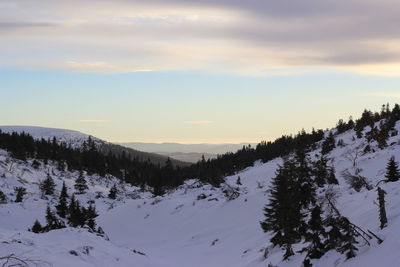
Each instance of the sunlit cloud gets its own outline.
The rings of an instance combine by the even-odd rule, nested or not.
[[[192,121],[193,120],[189,121],[184,121],[185,124],[193,124],[197,125],[206,124],[210,124],[214,122],[205,120],[200,120],[196,121],[198,120]]]
[[[57,1],[43,0],[34,4],[27,0],[3,0],[0,7],[0,60],[2,67],[41,69],[59,69],[69,71],[98,72],[125,72],[199,70],[211,72],[223,72],[246,75],[275,75],[281,72],[295,74],[303,68],[330,68],[366,74],[398,76],[400,72],[400,33],[397,26],[400,22],[400,11],[393,7],[398,3],[393,0],[376,1],[372,0],[329,1],[307,0],[292,1],[234,0],[197,1],[191,0],[156,0],[152,1],[98,0],[94,9],[92,1]]]

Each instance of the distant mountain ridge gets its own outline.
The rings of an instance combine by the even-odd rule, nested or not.
[[[205,159],[214,158],[220,154],[224,154],[228,152],[235,152],[243,147],[250,145],[255,147],[256,143],[222,144],[211,144],[207,143],[195,144],[167,143],[156,143],[134,142],[127,142],[123,143],[119,143],[120,145],[134,149],[142,151],[164,155],[174,159],[194,163],[201,159],[204,154]]]
[[[15,132],[20,133],[24,132],[30,135],[35,139],[40,139],[42,138],[46,140],[56,138],[59,143],[63,142],[74,148],[78,148],[82,146],[84,142],[88,140],[89,136],[93,140],[101,151],[106,154],[110,152],[114,154],[119,155],[124,152],[131,157],[135,157],[143,161],[147,161],[148,160],[154,164],[159,164],[163,166],[168,158],[167,156],[154,153],[144,152],[105,141],[93,136],[79,132],[79,131],[64,129],[33,126],[0,126],[0,130],[3,132],[10,133]],[[173,159],[170,161],[177,166],[187,166],[189,163]]]

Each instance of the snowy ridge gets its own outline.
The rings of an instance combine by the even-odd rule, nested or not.
[[[104,143],[104,141],[89,135],[82,133],[78,131],[62,129],[32,126],[0,126],[0,129],[2,132],[9,133],[15,132],[20,133],[24,132],[30,134],[34,139],[38,139],[52,140],[54,136],[59,143],[65,143],[72,146],[73,148],[77,148],[82,146],[83,142],[87,141],[89,136],[97,143]]]
[[[226,184],[217,189],[190,179],[185,184],[161,197],[153,197],[148,193],[126,184],[118,183],[122,193],[116,201],[106,198],[109,188],[118,181],[112,177],[89,176],[89,190],[87,194],[78,196],[82,204],[93,199],[100,215],[97,219],[97,224],[103,228],[110,240],[106,240],[82,229],[62,229],[43,234],[34,234],[27,231],[35,219],[43,221],[47,201],[56,203],[62,181],[66,181],[70,193],[73,192],[73,185],[78,173],[60,172],[51,163],[36,170],[31,167],[31,162],[24,162],[13,159],[4,150],[0,154],[0,189],[8,196],[9,203],[0,205],[0,254],[16,252],[50,262],[55,266],[110,266],[201,267],[205,266],[216,267],[224,266],[241,267],[266,267],[269,263],[281,267],[300,267],[305,254],[297,254],[288,261],[281,261],[284,251],[277,247],[273,248],[269,242],[270,236],[262,231],[259,222],[264,218],[262,209],[268,200],[267,192],[270,182],[282,160],[278,158],[266,163],[259,162],[235,175],[226,177]],[[379,184],[386,192],[386,207],[388,218],[388,227],[381,230],[379,226],[376,185],[384,176],[387,161],[393,155],[400,161],[400,135],[391,137],[388,141],[389,146],[381,151],[374,142],[370,144],[372,152],[367,153],[363,152],[367,142],[364,138],[360,139],[354,138],[355,132],[351,130],[337,136],[336,141],[343,140],[343,146],[337,146],[328,156],[335,170],[339,185],[329,186],[338,196],[336,204],[341,213],[362,228],[371,230],[385,241],[380,245],[373,241],[369,247],[360,242],[359,250],[355,258],[348,260],[341,254],[331,250],[319,260],[312,260],[313,266],[319,267],[342,266],[356,267],[365,266],[399,266],[400,256],[397,251],[400,244],[400,182]],[[369,191],[363,188],[359,193],[352,189],[341,175],[347,169],[350,173],[354,168],[353,163],[354,157],[361,173],[374,188]],[[38,182],[45,177],[49,171],[56,181],[58,191],[54,198],[42,199],[38,189]],[[23,203],[11,202],[15,197],[13,189],[16,186],[27,186],[28,195]],[[229,200],[224,192],[227,188],[240,193],[236,198]],[[312,160],[320,152],[319,148],[310,153]],[[323,197],[327,189],[319,189],[318,196]],[[91,247],[89,254],[85,254],[85,247]],[[71,250],[77,251],[78,256],[70,255]],[[305,246],[297,245],[294,249],[298,251]],[[240,175],[242,185],[235,184]],[[96,198],[99,193],[103,193],[103,197]],[[145,256],[132,251],[144,252]],[[395,129],[400,130],[398,123]],[[366,127],[365,132],[370,130]]]

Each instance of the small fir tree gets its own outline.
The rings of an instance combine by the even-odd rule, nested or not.
[[[108,196],[110,199],[115,199],[117,198],[118,190],[116,184],[115,184],[110,188]]]
[[[322,154],[327,154],[331,151],[336,147],[335,143],[335,139],[332,132],[330,132],[328,136],[326,138],[322,144]]]
[[[35,221],[31,229],[32,232],[35,233],[41,233],[43,231],[43,227],[42,226],[38,220],[35,220]]]
[[[26,188],[22,187],[16,187],[15,189],[16,195],[15,203],[16,202],[22,202],[23,200],[23,198],[26,193]]]
[[[88,227],[95,231],[96,223],[95,219],[98,215],[96,211],[96,207],[93,205],[91,203],[86,211],[86,213],[87,223]]]
[[[386,173],[385,177],[387,178],[387,182],[394,182],[399,180],[400,178],[400,173],[399,169],[398,164],[395,159],[393,155],[389,160],[388,165],[387,163]]]
[[[40,188],[42,192],[43,195],[53,195],[55,190],[55,184],[53,178],[48,174],[46,179],[41,182],[40,184]]]
[[[66,218],[68,213],[68,206],[67,202],[68,196],[67,188],[65,183],[64,181],[62,189],[60,194],[59,201],[58,205],[56,206],[57,212],[58,215],[62,218]]]
[[[0,204],[8,203],[7,202],[7,198],[5,194],[0,190]]]
[[[337,249],[339,253],[345,254],[347,259],[354,258],[356,255],[356,251],[358,251],[356,245],[359,242],[355,239],[358,235],[358,233],[354,231],[354,230],[349,220],[345,217],[340,217],[339,220],[342,232],[342,246],[341,246]]]
[[[306,241],[310,242],[310,246],[306,249],[308,250],[307,256],[311,259],[319,259],[325,254],[326,250],[325,244],[322,239],[327,235],[323,226],[323,222],[321,216],[322,210],[317,204],[311,211],[311,217],[308,223],[308,230],[306,236]]]
[[[84,177],[82,169],[79,174],[79,177],[76,179],[75,184],[74,186],[77,194],[84,194],[88,188],[86,179]]]

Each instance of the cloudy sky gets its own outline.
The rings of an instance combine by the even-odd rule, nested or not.
[[[381,103],[400,101],[400,12],[398,1],[354,0],[347,1],[291,0],[270,1],[266,0],[151,0],[147,1],[119,0],[54,1],[50,0],[0,0],[0,91],[2,98],[0,124],[22,124],[77,129],[113,141],[239,142],[269,140],[281,135],[304,129],[331,127],[339,118],[357,117],[364,107],[379,110]]]

